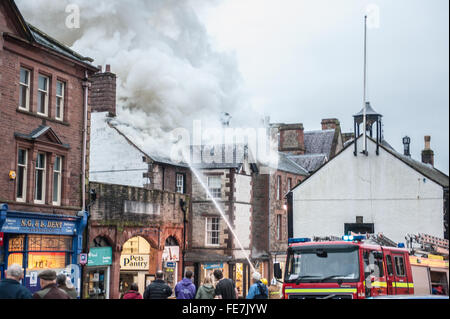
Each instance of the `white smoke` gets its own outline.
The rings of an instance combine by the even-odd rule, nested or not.
[[[249,105],[242,89],[243,85],[235,56],[230,53],[219,52],[213,48],[206,29],[196,12],[219,1],[196,0],[17,0],[17,4],[26,20],[79,53],[95,59],[94,65],[110,64],[113,72],[117,74],[117,109],[118,117],[113,123],[148,152],[169,151],[167,133],[176,128],[191,130],[194,120],[201,120],[204,127],[221,127],[220,116],[226,112],[232,115],[232,124],[236,126],[258,126],[263,116],[255,113]],[[80,28],[70,29],[66,24],[68,5],[76,5],[80,10]]]

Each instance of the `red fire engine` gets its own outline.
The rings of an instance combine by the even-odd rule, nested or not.
[[[293,238],[289,240],[282,295],[284,299],[307,299],[311,298],[352,299],[358,299],[388,295],[407,295],[414,294],[414,284],[409,252],[401,243],[398,248],[378,242],[367,242],[365,236],[348,235],[341,238],[326,238],[329,240],[317,241],[312,241],[308,238]],[[281,269],[275,266],[275,276],[281,280]]]

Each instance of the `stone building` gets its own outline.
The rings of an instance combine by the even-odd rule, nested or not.
[[[89,249],[91,253],[109,248],[110,254],[110,260],[107,264],[88,263],[84,275],[84,293],[83,298],[103,298],[118,299],[122,293],[127,291],[131,283],[136,282],[142,295],[149,282],[154,280],[156,271],[161,270],[165,271],[165,280],[173,287],[182,275],[182,252],[184,248],[185,238],[184,227],[189,210],[188,206],[189,196],[180,193],[122,185],[91,182],[90,189],[97,195],[90,208],[89,231]]]
[[[88,77],[97,71],[90,58],[82,56],[25,21],[13,0],[1,0],[0,5],[0,142],[2,153],[0,157],[0,208],[0,235],[4,243],[0,248],[0,277],[4,277],[4,270],[13,263],[21,264],[25,270],[24,284],[32,291],[39,290],[39,283],[34,280],[42,269],[49,268],[64,272],[71,267],[75,274],[72,279],[76,285],[78,256],[82,249],[82,238],[87,216],[84,204],[84,182],[88,169],[84,159],[89,143],[88,122],[84,119],[88,112],[89,84]]]
[[[104,72],[99,72],[94,75],[92,112],[90,116],[91,131],[90,166],[90,192],[96,198],[90,207],[91,216],[88,225],[88,235],[86,251],[89,251],[92,261],[85,266],[84,279],[84,298],[119,298],[122,293],[126,292],[131,282],[137,282],[141,294],[149,282],[153,280],[157,270],[163,270],[169,283],[173,286],[182,278],[184,266],[183,262],[186,249],[189,243],[187,231],[190,210],[191,176],[189,168],[183,164],[178,164],[147,149],[145,144],[137,144],[144,140],[137,129],[122,124],[116,110],[116,76],[111,72],[111,68],[108,64]],[[107,264],[95,259],[94,257],[106,251],[108,255]],[[160,145],[161,150],[166,145]]]

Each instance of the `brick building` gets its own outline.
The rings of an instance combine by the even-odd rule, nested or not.
[[[288,216],[286,194],[335,156],[343,149],[343,139],[340,127],[340,122],[336,119],[322,119],[321,124],[321,130],[305,131],[302,123],[292,124],[271,124],[271,135],[278,140],[279,159],[277,168],[268,176],[261,176],[257,178],[265,185],[268,192],[259,196],[259,203],[268,207],[268,223],[262,225],[264,229],[268,229],[267,244],[272,261],[280,263],[283,271],[286,255],[288,236]],[[256,242],[266,244],[262,238]],[[271,269],[268,274],[273,274]]]
[[[90,219],[88,225],[88,245],[86,249],[92,257],[108,251],[108,261],[105,265],[100,261],[88,262],[84,275],[84,298],[109,298],[116,299],[135,281],[138,285],[142,294],[147,284],[153,280],[157,270],[163,270],[166,275],[165,279],[173,286],[182,278],[184,266],[183,261],[185,250],[189,242],[186,230],[190,211],[191,176],[189,168],[183,164],[178,164],[147,149],[145,144],[138,145],[138,141],[145,141],[147,137],[142,139],[141,132],[120,122],[120,116],[116,114],[116,76],[111,72],[111,68],[108,64],[104,72],[99,72],[92,76],[92,111],[90,115],[91,133],[91,141],[89,159],[91,193],[96,193],[96,200],[92,202]]]
[[[89,85],[87,78],[98,70],[91,64],[92,59],[80,55],[26,22],[13,0],[1,0],[0,5],[0,146],[2,153],[0,160],[0,202],[1,207],[0,230],[4,245],[0,247],[0,272],[2,277],[7,266],[18,262],[25,270],[24,284],[33,291],[39,289],[39,283],[32,279],[44,268],[63,269],[77,263],[82,247],[82,236],[87,216],[84,210],[83,179],[86,174],[84,158],[85,148],[89,142],[86,117],[88,110]]]

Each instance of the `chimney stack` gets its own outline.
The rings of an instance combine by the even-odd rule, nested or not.
[[[279,126],[279,152],[288,152],[297,155],[302,155],[305,153],[304,138],[304,129],[303,124],[299,123],[300,124],[283,124]]]
[[[425,147],[423,151],[422,152],[422,162],[426,164],[431,164],[433,167],[434,165],[434,153],[432,149],[431,151],[430,144],[431,136],[425,136]]]
[[[103,67],[99,66],[100,71],[96,74],[92,75],[90,79],[92,82],[90,93],[90,100],[91,112],[109,112],[109,116],[114,117],[116,116],[116,75],[113,73],[111,73],[111,67],[108,63],[106,66],[105,72],[102,72],[102,68]]]
[[[327,130],[336,129],[339,125],[340,127],[340,123],[338,119],[333,118],[331,119],[323,119],[321,123],[322,127],[322,130]]]

